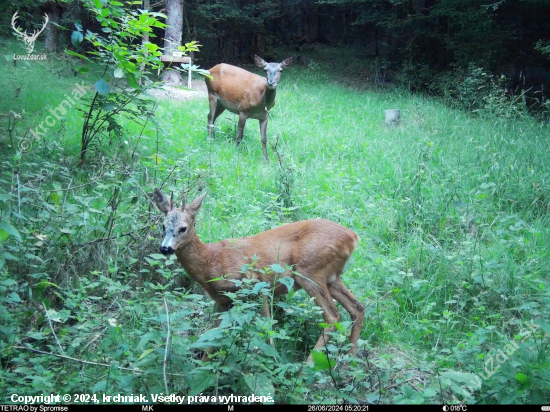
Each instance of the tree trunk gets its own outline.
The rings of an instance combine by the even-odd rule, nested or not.
[[[167,26],[165,30],[164,53],[166,55],[173,55],[174,52],[178,52],[178,46],[180,46],[182,41],[183,21],[183,0],[166,0],[166,4]],[[162,76],[162,80],[169,85],[183,85],[184,83],[182,78],[179,72],[174,70],[167,69]]]
[[[57,27],[53,23],[59,24],[59,11],[56,3],[50,2],[45,5],[45,11],[49,18],[49,22],[46,26],[44,33],[45,33],[44,45],[46,50],[53,53],[57,51],[58,36],[58,32]]]

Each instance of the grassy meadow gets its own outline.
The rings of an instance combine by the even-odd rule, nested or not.
[[[0,390],[2,403],[13,402],[12,394],[85,393],[103,402],[103,396],[162,393],[197,397],[193,403],[212,402],[211,396],[270,394],[276,403],[544,403],[550,402],[550,255],[549,205],[550,191],[550,127],[527,116],[510,119],[476,115],[401,89],[344,86],[323,63],[291,66],[283,72],[268,127],[268,163],[263,162],[258,121],[248,120],[241,146],[235,146],[237,116],[225,111],[216,122],[216,138],[207,139],[208,99],[159,99],[155,116],[140,125],[126,121],[123,137],[106,136],[93,145],[85,165],[78,166],[84,104],[92,96],[99,69],[81,75],[77,60],[50,57],[47,62],[0,61],[4,85],[0,93],[0,291]],[[158,186],[179,200],[186,189],[189,199],[209,191],[198,214],[197,231],[203,242],[247,236],[296,220],[326,218],[353,229],[361,238],[342,280],[367,309],[357,356],[346,355],[351,321],[341,306],[342,319],[321,362],[313,367],[304,363],[319,334],[323,318],[311,298],[301,290],[275,302],[274,319],[259,317],[260,299],[245,300],[242,294],[218,331],[207,332],[215,320],[215,306],[198,285],[190,282],[177,262],[158,254],[162,217],[148,195]],[[83,81],[90,93],[30,147],[20,144],[73,89]],[[393,128],[384,123],[384,110],[400,108],[402,121]],[[200,350],[212,346],[220,349],[209,363],[200,363]],[[7,42],[0,51],[5,56],[21,45]]]

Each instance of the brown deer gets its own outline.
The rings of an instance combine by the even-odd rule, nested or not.
[[[352,253],[359,238],[353,231],[329,220],[318,219],[301,221],[287,224],[252,236],[236,239],[228,239],[208,244],[201,243],[195,229],[195,217],[201,206],[206,193],[187,205],[184,198],[180,208],[175,207],[172,199],[168,200],[159,189],[154,188],[154,200],[160,211],[166,214],[164,225],[164,238],[159,249],[162,254],[167,255],[175,253],[178,260],[188,274],[202,286],[215,301],[219,312],[228,311],[233,301],[222,292],[233,292],[238,289],[232,279],[243,279],[246,275],[240,271],[244,264],[250,264],[252,256],[256,255],[255,267],[262,269],[276,263],[285,268],[291,266],[293,270],[288,270],[278,276],[289,276],[293,278],[295,291],[302,288],[315,299],[317,305],[322,308],[325,322],[332,326],[323,330],[313,350],[325,347],[329,334],[334,328],[334,323],[340,320],[340,315],[333,300],[339,301],[349,313],[353,322],[350,340],[353,345],[349,353],[355,354],[364,319],[364,307],[347,288],[342,281],[341,277],[345,264]],[[254,277],[261,281],[274,282],[274,273],[265,273],[255,272]],[[284,284],[277,283],[274,292],[275,296],[289,292]],[[269,308],[265,300],[262,314],[269,317]],[[220,325],[222,319],[217,319],[214,328]],[[312,362],[311,353],[306,361]]]
[[[246,120],[250,118],[259,120],[264,159],[268,161],[266,146],[267,140],[267,128],[269,113],[275,103],[276,89],[283,69],[289,67],[292,63],[292,58],[288,58],[279,63],[268,63],[259,56],[255,56],[255,64],[264,69],[267,75],[267,79],[238,67],[223,63],[215,66],[209,70],[212,78],[206,78],[210,108],[207,125],[210,138],[212,136],[215,120],[226,110],[239,115],[237,138],[237,145],[239,145],[242,138]]]

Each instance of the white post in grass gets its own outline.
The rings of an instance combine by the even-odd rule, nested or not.
[[[387,125],[390,126],[394,126],[398,124],[400,119],[400,110],[398,109],[391,109],[385,111],[385,120]]]

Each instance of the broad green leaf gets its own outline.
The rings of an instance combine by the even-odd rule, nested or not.
[[[77,31],[73,31],[71,35],[71,41],[72,45],[76,48],[80,48],[79,47],[83,40],[83,35],[81,32]]]
[[[167,257],[161,254],[150,254],[149,256],[154,259],[156,259],[165,260],[166,258]]]
[[[136,89],[137,89],[140,87],[133,73],[127,73],[126,76],[127,81],[130,86]]]
[[[196,396],[215,383],[216,377],[211,371],[203,370],[199,370],[197,374],[193,378],[193,380],[191,384],[191,388],[189,392],[189,396]]]
[[[258,282],[254,287],[252,290],[251,294],[256,294],[263,288],[269,287],[270,285],[270,283],[266,282]]]
[[[292,290],[294,282],[294,279],[291,277],[286,276],[288,277],[283,277],[278,279],[278,282],[286,286],[287,290],[290,291]]]
[[[261,339],[257,337],[255,337],[251,339],[250,343],[252,347],[256,347],[266,354],[267,355],[272,357],[278,361],[281,359],[279,354],[277,350],[272,346],[267,343]]]
[[[150,348],[152,349],[148,349],[143,352],[138,359],[138,361],[144,358],[149,354],[155,350],[155,348]]]
[[[95,385],[91,388],[91,392],[93,393],[101,391],[105,391],[106,387],[106,380],[101,380],[103,381],[100,381]]]
[[[109,90],[110,90],[109,86],[106,81],[102,78],[95,83],[95,88],[97,92],[105,96],[109,94]]]
[[[159,47],[156,44],[148,42],[149,43],[145,43],[146,48],[151,52],[157,51]]]
[[[20,297],[19,296],[16,292],[10,292],[5,299],[0,299],[9,304],[16,303],[20,303],[21,301]]]
[[[273,399],[273,395],[275,391],[273,384],[269,377],[264,374],[260,373],[255,373],[253,374],[245,375],[244,379],[252,394],[265,397],[271,396],[271,399]],[[265,402],[271,404],[274,402]]]
[[[122,78],[124,75],[124,70],[120,68],[117,68],[114,72],[114,77],[118,78]]]
[[[285,269],[279,264],[273,264],[269,267],[276,273],[284,273],[285,271]]]
[[[523,373],[519,372],[515,375],[516,380],[520,383],[520,384],[525,385],[529,383],[529,379],[527,375]]]
[[[147,343],[157,337],[157,333],[155,332],[149,332],[142,336],[142,337],[136,347],[137,350],[142,350],[140,349],[144,348]]]
[[[59,194],[58,196],[57,192],[51,192],[50,197],[51,201],[57,205],[59,205],[61,204],[61,200]]]
[[[22,241],[21,235],[20,234],[16,228],[6,221],[2,221],[4,222],[0,222],[0,239],[3,243],[10,235],[20,242]]]
[[[464,383],[468,383],[475,382],[477,381],[476,376],[477,378],[477,375],[470,373],[459,372],[457,371],[451,370],[448,370],[441,372],[441,376],[446,377],[458,382]]]
[[[214,328],[216,329],[211,329],[203,334],[201,336],[197,341],[190,345],[191,348],[205,348],[211,346],[220,346],[221,344],[220,339],[223,338],[224,331],[219,328]]]
[[[330,368],[334,367],[335,363],[332,359],[329,360],[325,353],[320,352],[316,351],[313,351],[312,354],[314,365],[314,369],[318,371],[330,369]]]
[[[90,61],[91,60],[87,57],[83,55],[70,50],[65,50],[65,52],[69,55],[77,57],[84,59],[88,61]]]

